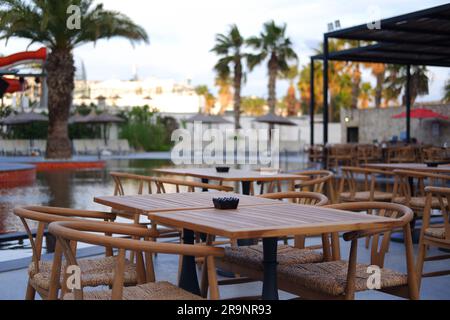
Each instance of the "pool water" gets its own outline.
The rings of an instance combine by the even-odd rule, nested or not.
[[[36,182],[29,186],[24,186],[8,189],[0,189],[0,233],[10,232],[23,231],[22,222],[12,213],[13,207],[28,205],[40,205],[81,209],[105,210],[105,207],[93,202],[93,197],[98,196],[113,195],[114,189],[114,183],[108,172],[114,171],[125,172],[143,175],[151,175],[153,169],[174,166],[170,160],[132,160],[126,159],[124,160],[108,160],[105,168],[101,169],[63,170],[38,172]],[[280,163],[282,170],[288,171],[305,169],[305,163],[296,158],[296,161],[288,161]]]

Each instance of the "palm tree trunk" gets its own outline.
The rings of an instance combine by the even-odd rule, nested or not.
[[[74,88],[74,77],[75,71],[73,55],[70,49],[53,49],[48,58],[46,65],[46,69],[48,76],[48,89],[49,87],[48,98],[49,120],[46,157],[48,159],[67,159],[72,157],[72,149],[68,133],[68,121],[70,109],[72,102],[72,95]]]
[[[268,89],[269,93],[268,102],[270,113],[275,113],[276,103],[276,83],[278,68],[277,63],[277,59],[275,55],[272,55],[271,60],[270,58],[268,66],[269,70],[269,80]]]
[[[376,77],[377,83],[376,81],[375,100],[375,106],[376,108],[380,108],[382,103],[383,85],[385,80],[385,71],[378,73]]]
[[[361,91],[361,76],[359,64],[357,63],[354,70],[353,71],[352,94],[351,103],[351,109],[357,109],[358,105],[358,103]]]
[[[241,95],[242,73],[242,65],[240,61],[236,61],[235,65],[234,76],[234,111],[235,125],[235,129],[237,130],[241,128],[240,124],[241,108]]]

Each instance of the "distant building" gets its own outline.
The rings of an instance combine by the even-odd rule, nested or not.
[[[198,112],[201,102],[201,97],[196,94],[194,88],[189,81],[180,84],[172,80],[165,80],[153,78],[142,80],[128,80],[130,81],[116,80],[96,81],[80,79],[75,81],[74,105],[87,104],[101,104],[111,109],[126,109],[135,106],[149,105],[150,107],[155,108],[164,113],[193,113]]]

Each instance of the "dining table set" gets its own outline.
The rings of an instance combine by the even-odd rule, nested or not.
[[[382,202],[375,198],[388,194],[373,190],[375,183],[370,183],[371,191],[355,190],[348,192],[334,188],[336,178],[334,173],[324,170],[283,173],[276,170],[254,170],[216,167],[218,168],[156,168],[151,176],[111,172],[115,187],[114,195],[95,195],[92,201],[108,209],[102,212],[43,207],[16,208],[14,213],[22,219],[33,245],[33,263],[30,268],[27,299],[33,299],[36,292],[46,299],[66,298],[123,299],[160,299],[162,291],[174,298],[208,298],[215,299],[220,299],[219,284],[228,280],[218,280],[217,273],[226,269],[229,283],[245,283],[245,279],[262,282],[261,300],[279,300],[279,290],[287,291],[303,298],[320,299],[354,299],[356,292],[367,290],[370,276],[367,271],[375,265],[381,268],[383,278],[378,289],[386,293],[411,299],[419,299],[421,274],[416,271],[426,260],[426,247],[421,240],[420,263],[415,262],[411,228],[416,212],[403,203]],[[63,256],[90,276],[81,280],[82,286],[108,285],[112,290],[96,294],[90,291],[84,294],[80,287],[71,295],[63,282],[58,282]],[[177,287],[172,284],[155,282],[153,254],[159,252],[180,255]],[[347,179],[346,173],[361,173],[372,178],[392,174],[399,169],[429,172],[426,164],[369,164],[360,168],[343,167],[341,180]],[[385,256],[389,253],[389,242],[393,232],[403,232],[406,275],[384,267]],[[429,217],[436,199],[450,199],[450,189],[426,189],[423,240],[437,231],[429,229]],[[74,241],[105,246],[107,255],[98,261],[77,261]],[[50,223],[49,232],[56,236],[57,244],[54,262],[40,262],[44,231]],[[358,239],[366,239],[366,248],[371,250],[369,265],[357,263]],[[258,195],[254,185],[284,185],[284,190],[264,192],[264,187]],[[348,261],[341,258],[340,239],[351,243]],[[320,246],[306,247],[306,238],[316,237],[322,241]],[[440,174],[450,173],[450,166],[443,165],[432,169]],[[31,232],[26,220],[31,220],[39,226],[36,233]],[[178,239],[179,244],[162,242],[163,235]],[[329,192],[337,192],[339,201],[329,201]],[[445,216],[448,200],[438,200]],[[443,248],[448,241],[446,223],[443,230]],[[84,218],[104,220],[103,224],[92,224]],[[104,233],[105,237],[93,236],[91,232]],[[119,216],[132,223],[115,221]],[[138,191],[126,192],[130,186]],[[119,238],[110,237],[116,233],[123,236]],[[126,258],[125,252],[130,252],[130,259]],[[349,184],[354,187],[358,183],[353,181]],[[98,279],[92,283],[85,279]],[[197,274],[202,269],[201,280]]]

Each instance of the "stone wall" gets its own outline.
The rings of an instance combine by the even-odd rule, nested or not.
[[[351,110],[344,110],[341,114],[341,135],[343,143],[347,142],[347,128],[355,127],[359,128],[359,143],[372,143],[374,140],[381,141],[391,140],[393,136],[401,137],[406,131],[406,119],[393,119],[394,116],[406,111],[406,107],[391,107],[393,108],[379,109]],[[438,121],[411,119],[411,137],[417,139],[419,143],[430,144],[437,146],[441,146],[445,143],[450,144],[450,121]],[[447,116],[450,118],[450,105],[421,105],[414,108],[426,108]]]

